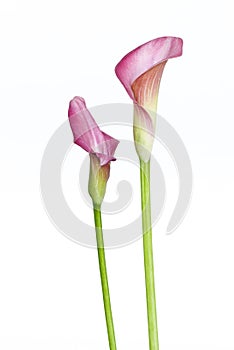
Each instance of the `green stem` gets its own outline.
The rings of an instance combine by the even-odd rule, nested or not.
[[[109,288],[108,283],[108,279],[106,265],[104,245],[102,226],[101,210],[100,206],[94,205],[94,216],[96,232],[97,247],[98,253],[99,265],[101,281],[104,305],[106,321],[108,335],[109,345],[110,350],[116,350],[116,344],[114,328],[112,313],[111,306]]]
[[[145,276],[146,292],[147,307],[148,323],[149,345],[150,350],[159,350],[156,307],[155,287],[154,276],[154,266],[153,257],[152,236],[151,213],[150,190],[150,160],[146,163],[140,160],[140,168],[141,190],[141,196],[142,218],[143,237],[144,257]]]

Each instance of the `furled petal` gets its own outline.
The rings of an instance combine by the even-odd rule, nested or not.
[[[68,115],[70,123],[74,138],[74,142],[88,152],[94,154],[98,157],[100,161],[100,165],[102,166],[110,162],[111,160],[115,160],[114,153],[119,142],[119,141],[113,138],[100,130],[94,119],[91,114],[88,110],[85,103],[84,99],[80,97],[74,97],[71,101],[69,105]]]
[[[149,160],[154,138],[156,121],[156,117],[158,94],[162,74],[167,60],[171,58],[180,56],[182,53],[182,39],[174,37],[162,37],[148,42],[140,46],[126,55],[117,65],[115,69],[116,74],[134,103],[134,137],[136,149],[140,159],[146,162]]]
[[[181,56],[182,52],[182,47],[183,43],[182,39],[174,37],[162,37],[150,41],[138,47],[123,57],[116,67],[115,70],[117,76],[127,91],[130,97],[134,100],[134,94],[132,89],[132,85],[135,80],[144,73],[160,63],[164,62],[171,58]]]

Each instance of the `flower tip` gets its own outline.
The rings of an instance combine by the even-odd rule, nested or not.
[[[68,113],[68,117],[70,117],[84,109],[86,109],[86,105],[85,101],[82,97],[76,96],[70,101],[69,106]]]
[[[179,37],[174,37],[175,44],[176,50],[175,50],[177,54],[175,57],[178,57],[182,55],[183,51],[183,39]]]

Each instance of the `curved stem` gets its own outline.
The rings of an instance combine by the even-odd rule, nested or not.
[[[145,275],[146,293],[147,307],[148,323],[149,345],[150,350],[159,350],[156,307],[155,287],[154,276],[154,266],[153,257],[152,236],[151,213],[150,190],[150,161],[146,163],[140,160],[140,168],[141,190],[142,221],[143,237],[144,259]]]
[[[94,203],[94,215],[96,234],[97,245],[99,264],[100,273],[102,289],[103,296],[103,300],[105,312],[106,322],[108,335],[109,345],[110,350],[116,350],[116,344],[114,328],[112,313],[111,306],[109,288],[108,283],[108,279],[106,265],[104,245],[102,226],[101,210],[100,206],[96,206]]]

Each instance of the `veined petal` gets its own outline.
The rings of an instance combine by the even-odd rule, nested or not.
[[[74,97],[69,104],[69,108],[68,112],[69,120],[73,134],[74,138],[74,142],[85,150],[90,153],[96,154],[100,161],[100,165],[102,166],[106,164],[112,160],[115,160],[114,153],[119,142],[119,141],[113,138],[107,134],[101,131],[91,114],[87,108],[84,99],[80,97]]]
[[[146,132],[146,131],[153,136],[155,135],[156,114],[158,95],[159,87],[164,67],[167,61],[163,61],[165,62],[160,63],[144,73],[135,80],[132,85],[132,89],[134,96],[134,128],[139,128]]]
[[[140,76],[134,81],[132,85],[132,89],[134,96],[135,101],[141,106],[143,106],[147,109],[151,111],[155,111],[157,106],[158,93],[161,79],[164,68],[167,61],[163,61],[147,71]]]
[[[162,37],[150,41],[138,47],[123,57],[116,67],[115,70],[117,76],[125,88],[132,100],[134,100],[134,94],[132,90],[132,85],[135,80],[144,73],[160,63],[166,61],[171,58],[177,57],[182,55],[182,50],[183,42],[181,38],[173,37]]]
[[[135,80],[132,85],[132,89],[134,96],[135,100],[134,105],[134,137],[136,145],[136,149],[138,154],[142,160],[147,161],[149,160],[153,144],[156,125],[156,115],[158,96],[159,88],[163,70],[167,61],[165,61],[158,64],[144,73]]]
[[[126,55],[117,65],[115,69],[116,74],[134,103],[134,137],[136,150],[140,159],[146,162],[149,160],[153,144],[155,131],[157,104],[159,88],[162,75],[167,60],[171,58],[180,56],[182,53],[182,49],[183,43],[182,39],[174,37],[162,37],[148,42],[138,47]]]

